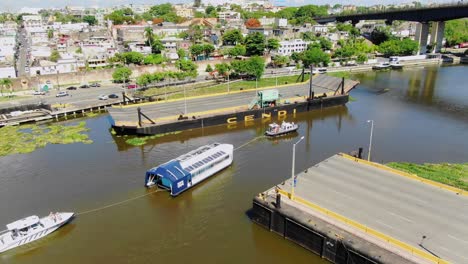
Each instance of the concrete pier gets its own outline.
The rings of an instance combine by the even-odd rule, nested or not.
[[[429,33],[429,24],[426,22],[422,22],[417,25],[415,36],[415,41],[419,44],[419,48],[418,53],[421,54],[426,54],[427,48],[427,44]]]
[[[344,154],[335,155],[304,171],[295,175],[296,186],[292,192],[292,182],[290,178],[255,197],[251,214],[253,221],[323,257],[334,263],[468,263],[468,254],[466,250],[468,231],[465,227],[468,220],[468,192],[420,178],[414,175],[398,171],[382,165],[355,158]]]

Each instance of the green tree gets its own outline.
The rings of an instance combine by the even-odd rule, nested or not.
[[[232,29],[234,30],[228,30],[222,35],[223,45],[234,45],[241,44],[243,40],[243,36],[240,30],[236,29]]]
[[[151,52],[154,54],[160,54],[164,49],[164,47],[160,39],[153,33],[153,29],[150,27],[146,27],[144,33],[146,40],[145,44],[151,47]]]
[[[445,24],[445,30],[444,28],[445,33],[446,43],[447,46],[454,46],[461,43],[466,42],[468,42],[468,19],[464,18],[466,19],[460,19],[447,21]]]
[[[359,53],[361,54],[358,54],[356,61],[361,64],[367,61],[368,59],[367,55],[363,53]]]
[[[311,65],[315,65],[316,66],[320,64],[322,64],[326,67],[330,61],[330,56],[324,52],[319,48],[313,48],[305,51],[303,53],[301,57],[304,67],[307,68]]]
[[[206,66],[205,72],[212,72],[213,70],[212,66],[209,64]]]
[[[185,50],[181,48],[177,49],[177,54],[179,58],[179,59],[183,59],[187,57],[187,54]]]
[[[245,37],[246,53],[248,56],[263,55],[265,48],[265,38],[263,34],[259,32],[255,32],[247,35],[246,39]]]
[[[197,70],[198,66],[192,61],[188,60],[182,60],[180,59],[176,61],[175,65],[180,71],[185,72],[186,76],[189,77],[196,77],[198,74]]]
[[[259,80],[262,76],[264,72],[265,68],[265,61],[262,57],[258,56],[254,56],[252,57],[246,61],[246,68],[247,72],[254,76],[255,78]]]
[[[245,46],[240,45],[236,45],[236,46],[227,50],[227,55],[228,55],[232,57],[240,56],[244,56],[246,54],[246,50]]]
[[[92,26],[97,24],[97,20],[95,16],[89,15],[87,15],[83,17],[83,21],[87,23]]]
[[[47,32],[48,39],[52,39],[54,35],[54,30],[52,29],[48,29]]]
[[[280,45],[279,41],[276,39],[271,38],[267,40],[266,49],[269,51],[267,52],[275,51],[279,49]]]
[[[50,61],[57,62],[61,57],[58,51],[54,49],[51,53],[50,57]]]
[[[129,8],[126,8],[122,9],[116,10],[109,14],[105,16],[105,19],[109,19],[110,20],[116,25],[127,23],[128,24],[133,24],[135,21],[133,17],[133,11]]]
[[[7,78],[2,78],[4,79],[0,79],[1,91],[2,96],[3,96],[4,90],[4,88],[9,89],[10,89],[10,93],[14,92],[13,91],[12,86],[13,88],[11,79]]]
[[[277,67],[282,67],[288,64],[289,62],[289,57],[285,56],[276,56],[272,58],[272,60],[273,64]]]
[[[131,74],[132,76],[132,71],[130,68],[126,67],[120,67],[115,70],[112,75],[113,79],[117,82],[125,82],[129,81]]]
[[[204,49],[203,45],[199,44],[195,44],[193,45],[189,48],[190,52],[195,59],[204,52]]]
[[[205,59],[208,58],[211,53],[214,52],[215,48],[213,45],[209,44],[204,44],[203,47],[203,52],[205,56]]]
[[[130,52],[128,52],[122,53],[122,57],[125,64],[135,64],[139,65],[143,63],[144,59],[144,55],[138,52],[132,51]]]
[[[396,39],[392,39],[384,42],[379,45],[378,50],[386,56],[403,56],[412,55],[416,53],[419,47],[417,46],[419,46],[417,42],[408,38],[401,40]]]
[[[392,38],[391,32],[389,27],[377,27],[372,31],[370,36],[374,44],[378,45]]]
[[[226,63],[215,64],[215,69],[218,71],[219,75],[226,76],[227,73],[230,69],[230,65]]]
[[[160,54],[151,54],[144,57],[143,62],[143,64],[148,65],[157,65],[161,64],[167,60]]]
[[[297,63],[302,60],[301,59],[302,54],[297,52],[293,52],[290,57],[291,57],[292,60],[296,62],[294,63]]]

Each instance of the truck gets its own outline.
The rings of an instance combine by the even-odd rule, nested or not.
[[[276,106],[280,97],[279,91],[276,89],[273,89],[269,90],[265,90],[257,92],[257,96],[253,99],[249,105],[249,109],[262,108],[272,106]]]

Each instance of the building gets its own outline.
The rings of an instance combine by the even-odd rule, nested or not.
[[[239,12],[229,11],[225,11],[227,12],[218,12],[218,19],[221,20],[226,20],[224,21],[233,20],[240,20],[241,18],[241,16]]]
[[[280,41],[280,46],[277,52],[278,55],[287,56],[289,56],[294,52],[298,53],[303,51],[307,49],[307,46],[309,42],[306,42],[301,39],[293,39],[295,40],[285,41]]]
[[[41,16],[39,15],[24,15],[22,18],[23,21],[23,25],[26,30],[29,31],[30,29],[41,28],[43,27],[43,21]]]
[[[193,9],[186,6],[184,5],[178,4],[173,6],[177,15],[178,16],[186,18],[193,18],[194,16],[194,14]]]
[[[263,26],[274,25],[275,23],[275,18],[268,18],[264,16],[265,17],[261,17],[263,18],[258,19],[261,25]]]

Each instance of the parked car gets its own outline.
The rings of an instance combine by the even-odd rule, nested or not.
[[[97,83],[93,83],[88,86],[92,87],[101,87],[101,84]]]
[[[71,87],[68,87],[65,89],[70,90],[77,90],[77,87],[73,86],[69,86]]]
[[[58,92],[56,95],[56,97],[62,97],[70,95],[67,93],[69,92],[64,91],[60,91],[62,92]]]
[[[86,84],[79,86],[79,88],[90,88],[90,86]]]
[[[111,94],[107,97],[109,98],[113,98],[111,99],[118,98],[120,97],[116,94]]]
[[[34,90],[33,95],[44,95],[47,94],[43,91],[35,91]]]
[[[138,85],[136,84],[131,84],[127,85],[127,88],[130,89],[137,89],[138,87]]]
[[[107,100],[109,97],[106,95],[101,95],[97,98],[100,100]]]

